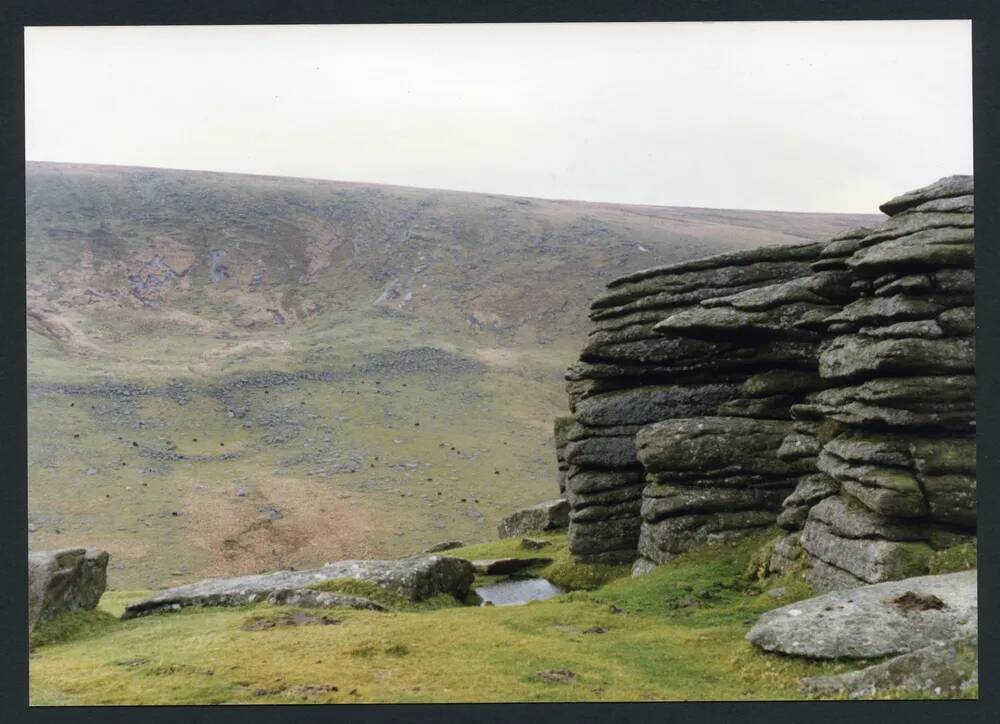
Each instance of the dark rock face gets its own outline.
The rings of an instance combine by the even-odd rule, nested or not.
[[[31,552],[28,557],[28,626],[30,631],[38,624],[51,619],[61,613],[77,610],[90,610],[95,608],[106,588],[106,570],[110,554],[102,550],[79,548]]]
[[[637,435],[638,456],[646,471],[646,485],[643,491],[642,516],[639,551],[646,560],[661,563],[695,545],[738,537],[753,530],[773,523],[782,500],[791,492],[797,471],[796,465],[779,459],[776,452],[791,429],[790,421],[714,416],[668,420],[643,428]]]
[[[557,462],[557,482],[560,495],[564,495],[566,490],[566,479],[568,468],[568,463],[566,463],[564,453],[567,442],[567,432],[574,422],[574,418],[567,416],[563,416],[555,418],[553,429]]]
[[[235,606],[267,600],[282,602],[301,601],[303,605],[322,606],[344,605],[354,608],[374,608],[356,597],[334,595],[320,596],[309,586],[331,580],[348,579],[367,581],[396,592],[413,601],[420,601],[439,594],[449,594],[461,600],[468,595],[475,574],[471,563],[463,559],[426,555],[421,555],[397,560],[351,560],[332,563],[317,569],[302,571],[281,571],[267,574],[210,579],[161,591],[148,598],[129,605],[121,618],[126,619],[161,611],[172,611],[188,606]]]
[[[576,365],[567,372],[567,386],[574,423],[565,451],[567,499],[570,505],[570,550],[578,561],[629,562],[641,554],[658,563],[696,543],[737,536],[773,522],[782,501],[794,486],[797,466],[773,457],[788,430],[789,406],[801,392],[819,386],[814,362],[820,337],[809,325],[839,308],[836,300],[847,292],[838,288],[834,275],[813,276],[809,264],[819,258],[820,243],[795,246],[755,249],[636,273],[609,283],[608,292],[593,302],[590,315],[595,327]],[[724,450],[733,444],[754,449],[755,469],[743,471]],[[752,419],[768,419],[774,423],[757,429],[751,442],[742,439]],[[680,442],[672,439],[673,430],[656,426],[675,420],[681,424]],[[689,465],[690,455],[714,456],[712,463]],[[708,428],[702,435],[683,421],[694,420]],[[642,427],[651,425],[662,432],[636,436]]]
[[[571,416],[558,419],[556,432],[560,474],[570,508],[570,551],[580,561],[639,561],[644,570],[698,544],[736,537],[776,522],[791,534],[778,548],[774,571],[805,563],[811,581],[822,590],[850,587],[925,573],[932,552],[970,539],[976,529],[975,430],[974,206],[972,177],[954,176],[893,199],[881,207],[890,217],[874,228],[858,228],[821,243],[755,249],[640,272],[612,281],[590,308],[594,327],[579,359],[566,374]]]
[[[526,534],[558,529],[567,527],[569,511],[569,506],[565,499],[555,499],[521,509],[510,514],[499,523],[498,530],[499,538],[506,538],[522,536]]]

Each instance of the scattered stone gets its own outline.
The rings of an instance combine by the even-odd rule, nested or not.
[[[282,512],[275,506],[271,505],[258,507],[258,512],[262,513],[268,520],[278,520],[284,517]]]

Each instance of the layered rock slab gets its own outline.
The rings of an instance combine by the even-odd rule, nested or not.
[[[164,590],[128,606],[121,618],[126,619],[163,611],[173,611],[190,606],[236,606],[267,600],[270,596],[285,601],[295,593],[304,598],[315,595],[313,586],[322,582],[342,579],[365,581],[395,592],[412,601],[420,601],[439,594],[448,594],[460,599],[468,595],[475,575],[473,566],[468,560],[439,556],[421,555],[397,560],[348,560],[329,564],[320,568],[302,571],[286,571],[230,578],[215,578]]]

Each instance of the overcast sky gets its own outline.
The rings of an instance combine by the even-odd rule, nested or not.
[[[891,196],[951,173],[972,173],[971,24],[967,21],[722,23],[26,28],[26,158],[32,159],[227,171],[384,183],[543,197],[667,205],[866,213]]]

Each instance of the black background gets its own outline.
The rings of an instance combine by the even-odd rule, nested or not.
[[[316,721],[427,722],[449,721],[585,723],[600,721],[631,722],[795,722],[851,724],[900,721],[907,724],[1000,721],[996,690],[997,592],[997,530],[1000,490],[996,449],[1000,442],[1000,395],[998,349],[1000,227],[997,189],[998,117],[1000,3],[995,0],[735,0],[731,1],[571,0],[541,2],[414,0],[340,2],[309,0],[0,0],[3,34],[0,38],[0,287],[0,649],[0,718],[7,721],[196,722]],[[459,22],[562,22],[941,19],[973,19],[974,153],[976,196],[978,478],[986,483],[979,490],[980,701],[599,704],[391,705],[168,707],[28,707],[26,605],[27,506],[24,204],[23,27],[35,25],[156,25]]]

